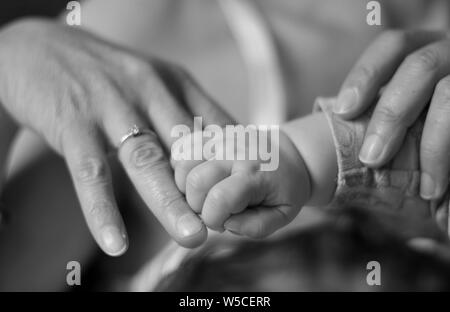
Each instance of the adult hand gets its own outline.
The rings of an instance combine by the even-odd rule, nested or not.
[[[448,186],[450,162],[450,40],[445,33],[418,31],[388,31],[375,40],[361,57],[349,74],[342,86],[334,112],[347,119],[360,115],[375,102],[382,88],[385,87],[374,109],[360,154],[360,160],[368,166],[377,167],[384,165],[392,158],[400,147],[408,128],[417,120],[421,113],[430,104],[427,114],[420,146],[421,184],[420,192],[423,199],[436,199],[442,196]]]
[[[157,60],[149,60],[101,40],[86,32],[45,20],[31,19],[16,22],[0,32],[0,100],[10,115],[20,124],[30,128],[45,138],[49,145],[65,158],[72,178],[89,228],[100,247],[108,254],[113,256],[122,254],[128,246],[127,234],[113,193],[111,177],[106,155],[111,147],[118,148],[119,159],[140,195],[171,236],[180,244],[187,247],[197,246],[205,240],[207,232],[199,217],[191,210],[175,184],[172,171],[162,144],[169,148],[172,142],[170,131],[175,124],[193,124],[192,115],[202,115],[206,122],[220,124],[228,123],[230,118],[211,101],[184,71],[175,66]],[[131,138],[121,145],[120,140],[135,125],[142,129],[153,129],[144,135]]]

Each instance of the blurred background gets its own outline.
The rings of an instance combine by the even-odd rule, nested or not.
[[[64,10],[65,10],[66,6],[69,1],[65,0],[40,0],[36,1],[30,0],[20,0],[18,1],[3,1],[0,5],[0,25],[4,24],[15,19],[26,16],[43,16],[54,17]]]

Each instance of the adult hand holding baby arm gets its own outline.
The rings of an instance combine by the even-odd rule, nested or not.
[[[334,111],[343,118],[349,119],[359,116],[372,104],[376,103],[360,154],[360,160],[370,167],[379,167],[385,165],[396,153],[401,146],[408,129],[417,119],[430,102],[420,146],[421,188],[421,196],[425,199],[436,199],[442,196],[448,185],[450,169],[450,52],[450,41],[446,33],[417,31],[388,31],[375,40],[361,57],[349,74],[342,86]],[[383,86],[385,88],[379,100],[375,102]]]
[[[172,171],[162,145],[171,146],[170,129],[176,124],[191,124],[193,114],[207,116],[214,122],[219,124],[228,118],[199,88],[190,77],[177,67],[157,60],[147,59],[108,43],[84,31],[45,20],[31,19],[18,21],[4,28],[0,33],[0,100],[8,112],[19,124],[32,129],[46,140],[51,147],[63,156],[70,170],[87,224],[99,246],[109,255],[119,255],[126,251],[128,243],[125,227],[113,194],[111,176],[106,157],[111,147],[119,150],[119,157],[123,166],[144,201],[174,239],[186,247],[196,246],[206,239],[206,229],[197,216],[188,206],[175,184]],[[153,128],[140,136],[132,137],[119,146],[120,140],[136,125],[141,129]],[[170,86],[177,86],[177,93],[171,91]],[[176,96],[182,92],[183,102]],[[169,77],[172,83],[165,83]]]

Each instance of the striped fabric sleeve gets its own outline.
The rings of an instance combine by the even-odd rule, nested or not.
[[[417,237],[426,237],[440,239],[447,239],[449,226],[449,191],[441,201],[425,201],[419,196],[420,184],[419,146],[423,123],[422,117],[409,129],[403,144],[394,158],[384,167],[377,169],[372,169],[364,166],[359,160],[358,156],[371,114],[370,110],[356,120],[345,121],[331,111],[335,101],[335,98],[318,98],[314,106],[315,111],[322,111],[326,116],[331,128],[336,149],[338,164],[337,189],[329,209],[337,209],[350,206],[368,210],[389,226],[406,238]]]

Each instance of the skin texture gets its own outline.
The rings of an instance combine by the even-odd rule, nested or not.
[[[309,174],[311,186],[311,195],[306,205],[318,207],[327,205],[333,197],[336,187],[336,179],[338,171],[336,150],[330,127],[324,113],[318,113],[290,121],[282,126],[282,130],[289,138],[297,149],[303,160]]]
[[[119,150],[119,158],[123,167],[144,201],[172,237],[183,246],[192,247],[199,245],[206,239],[206,228],[188,206],[175,184],[172,171],[165,152],[171,143],[170,130],[174,124],[192,125],[192,115],[202,115],[207,123],[225,124],[230,122],[229,117],[214,104],[211,100],[183,70],[176,66],[152,59],[147,59],[101,40],[85,32],[44,20],[31,19],[16,21],[0,32],[0,70],[9,74],[0,77],[0,100],[8,116],[3,118],[14,121],[17,125],[29,128],[45,139],[49,146],[64,158],[69,170],[88,226],[96,242],[109,255],[116,256],[125,252],[128,246],[128,236],[114,197],[111,174],[106,155],[118,148],[119,139],[134,125],[151,129],[152,133],[127,140]],[[5,142],[11,141],[15,131],[9,131]]]
[[[417,31],[389,31],[384,33],[370,45],[351,71],[342,86],[334,112],[345,118],[350,119],[358,116],[368,108],[374,105],[374,110],[360,154],[360,160],[370,167],[379,167],[385,164],[394,156],[401,144],[409,127],[420,117],[422,112],[429,106],[425,119],[425,124],[420,146],[421,186],[421,196],[425,199],[439,199],[448,187],[450,164],[450,104],[449,100],[450,84],[450,41],[445,33]]]
[[[292,143],[286,135],[281,132],[279,142],[271,142],[279,145],[279,166],[273,171],[260,171],[260,160],[221,160],[211,159],[202,161],[190,160],[172,160],[176,176],[177,184],[181,191],[185,193],[187,201],[195,212],[200,214],[203,221],[210,229],[221,232],[227,230],[233,233],[254,238],[264,238],[289,223],[299,212],[304,203],[308,200],[310,193],[309,177],[302,159]],[[246,142],[247,146],[238,146],[237,149],[248,150],[259,148]],[[179,139],[184,140],[189,144],[193,141],[191,135]],[[231,138],[225,136],[222,141],[225,146],[229,140],[234,143]]]
[[[171,159],[175,172],[177,186],[186,196],[187,202],[195,212],[199,214],[208,228],[221,232],[227,230],[233,233],[253,238],[263,238],[285,226],[295,218],[305,204],[326,205],[331,199],[336,186],[337,164],[336,153],[332,139],[331,131],[323,114],[315,114],[291,122],[283,126],[279,134],[279,166],[273,171],[261,171],[259,160],[177,160]],[[189,150],[195,149],[191,135],[179,139],[188,142],[183,146],[191,146]],[[258,149],[246,142],[245,150]],[[232,139],[225,136],[223,142]]]

